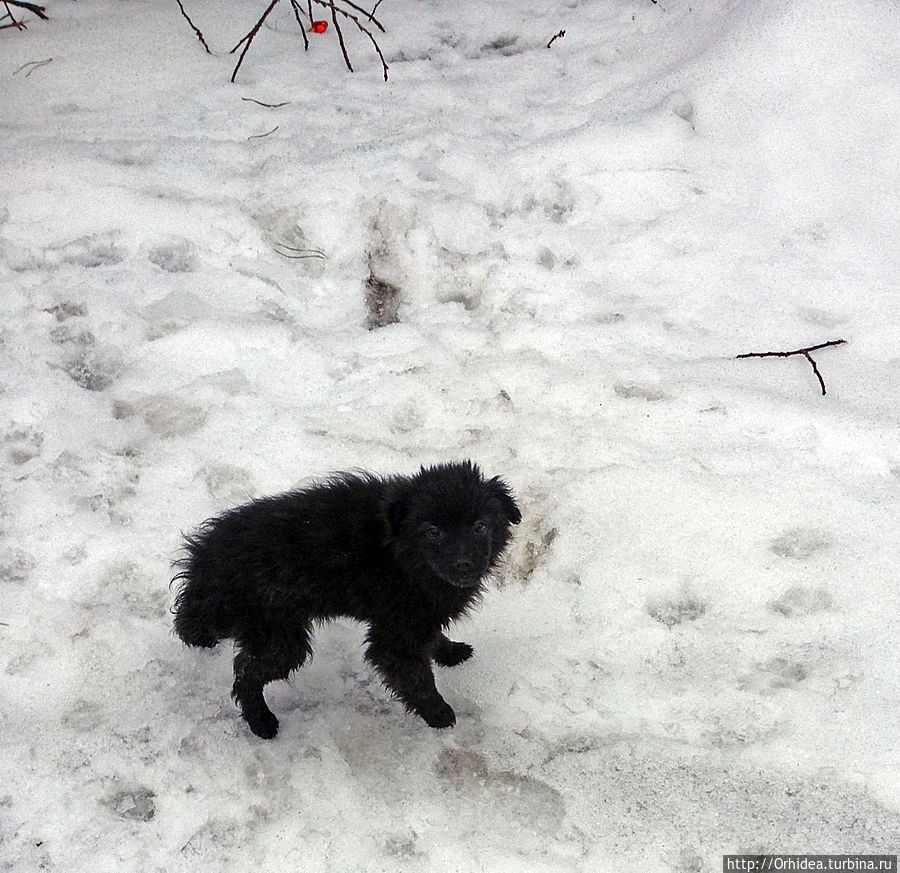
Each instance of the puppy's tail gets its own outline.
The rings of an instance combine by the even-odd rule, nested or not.
[[[203,579],[198,566],[202,544],[197,538],[185,537],[185,556],[175,562],[174,566],[182,569],[171,581],[181,583],[172,610],[174,617],[174,631],[187,645],[212,648],[227,634],[219,629],[219,610],[221,595]]]

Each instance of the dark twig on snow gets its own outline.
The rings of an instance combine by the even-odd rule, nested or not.
[[[268,7],[254,26],[235,46],[230,53],[236,52],[241,45],[245,43],[243,50],[240,55],[231,77],[231,82],[234,83],[238,71],[248,50],[253,40],[267,18],[279,1],[280,0],[272,0]]]
[[[181,1],[182,0],[176,0],[182,15],[193,30],[198,39],[208,54],[212,54],[207,43],[202,33],[193,22],[187,13]]]
[[[4,6],[6,7],[13,6],[25,9],[33,13],[43,20],[49,20],[48,16],[45,14],[46,8],[37,4],[29,2],[24,2],[24,0],[4,0]]]
[[[252,102],[263,107],[268,108],[279,108],[290,104],[290,101],[285,101],[277,103],[267,103],[257,100],[253,98],[241,97],[242,101],[248,102]]]
[[[25,78],[27,78],[37,69],[51,63],[53,59],[52,57],[43,60],[27,62],[14,71],[12,75],[16,75],[24,70],[28,70],[25,73]]]
[[[298,0],[290,0],[295,19],[300,30],[304,43],[304,50],[308,51],[309,47],[309,43],[305,28],[301,19],[301,9],[300,11]],[[311,8],[310,11],[310,20],[312,20],[311,15]]]
[[[341,21],[346,20],[352,21],[360,32],[371,42],[382,66],[384,81],[388,80],[388,64],[369,25],[373,26],[383,33],[387,31],[374,14],[383,0],[377,0],[371,13],[352,0],[307,0],[307,10],[302,10],[301,5],[302,0],[289,0],[294,16],[303,38],[305,51],[309,49],[309,41],[307,31],[301,16],[306,16],[311,26],[313,22],[313,5],[321,7],[329,12],[338,40],[341,52],[346,66],[352,72],[353,68],[344,38]],[[280,0],[270,0],[266,8],[254,25],[237,43],[231,50],[232,54],[241,51],[230,80],[235,81],[237,74],[252,43],[265,22]],[[208,53],[210,51],[201,32],[190,19],[181,1],[176,0],[183,16],[188,22]],[[11,3],[15,0],[5,0]]]
[[[351,0],[341,0],[342,3],[356,11],[361,13],[380,29],[382,32],[386,32],[384,28],[374,16],[374,8],[371,13]],[[332,5],[330,0],[314,0],[321,5]],[[375,5],[375,10],[380,2]],[[339,13],[342,10],[338,9]]]
[[[248,140],[251,140],[260,138],[264,138],[270,135],[278,130],[279,126],[276,125],[274,128],[262,134],[252,135],[248,136]]]
[[[14,16],[10,6],[27,10],[31,12],[43,20],[49,20],[45,12],[45,7],[22,0],[2,0],[2,4],[6,11],[4,15],[0,16],[0,29],[4,29],[14,27],[20,30],[26,29],[25,23],[19,20]]]
[[[556,40],[565,37],[566,33],[565,29],[562,29],[551,38],[546,47],[549,49]]]
[[[332,20],[338,37],[340,47],[347,67],[349,71],[353,72],[353,70],[346,48],[341,28],[337,16],[337,11],[334,0],[329,0],[328,4],[330,8]]]
[[[336,5],[335,0],[314,0],[317,4],[329,7],[346,66],[352,73],[353,69],[345,45],[343,35],[337,15],[339,14],[354,22],[359,30],[369,38],[382,64],[384,81],[388,81],[388,66],[381,50],[372,32],[361,22],[357,16]],[[368,12],[349,0],[341,0],[345,5],[360,12],[378,27],[384,33],[384,28],[378,20],[374,18],[374,13]]]
[[[327,257],[324,251],[314,248],[303,249],[276,242],[274,246],[276,252],[286,258],[293,259],[326,259]],[[284,249],[284,251],[279,250]]]
[[[371,42],[382,64],[384,80],[388,80],[388,66],[378,43],[371,31],[361,22],[359,17],[347,11],[333,0],[309,0],[309,16],[312,21],[312,2],[330,10],[332,19],[346,65],[349,71],[353,70],[346,47],[338,16],[339,15],[354,22],[357,27]],[[381,0],[376,3],[371,13],[350,0],[338,0],[342,5],[360,13],[378,28],[383,34],[386,30],[374,14],[380,4]]]
[[[845,344],[846,340],[840,339],[826,342],[792,351],[778,352],[756,352],[737,355],[737,359],[753,358],[803,356],[810,364],[819,382],[822,395],[826,396],[826,386],[816,363],[810,353],[822,349]]]

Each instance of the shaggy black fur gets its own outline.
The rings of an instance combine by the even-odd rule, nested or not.
[[[253,733],[268,739],[277,733],[278,721],[266,704],[262,690],[269,681],[286,678],[310,657],[313,624],[342,616],[368,623],[366,656],[394,695],[435,729],[454,725],[456,714],[436,690],[431,663],[453,667],[472,656],[471,645],[450,640],[442,631],[480,599],[485,578],[498,562],[521,515],[507,485],[499,477],[485,479],[476,465],[468,461],[429,467],[410,477],[381,478],[368,474],[339,474],[314,487],[254,501],[206,521],[193,536],[185,537],[185,556],[177,562],[181,584],[174,608],[176,632],[187,645],[211,647],[227,637],[235,641],[233,697]]]

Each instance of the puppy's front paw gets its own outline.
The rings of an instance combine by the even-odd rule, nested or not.
[[[472,646],[463,642],[446,641],[436,648],[433,658],[434,662],[442,666],[449,667],[455,666],[467,660],[472,657],[474,651]]]
[[[440,729],[451,727],[456,724],[456,718],[455,713],[451,706],[441,699],[438,704],[421,709],[419,713],[429,726],[433,728]]]

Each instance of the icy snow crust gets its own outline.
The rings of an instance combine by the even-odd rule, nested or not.
[[[900,829],[900,659],[897,655],[900,473],[897,230],[900,6],[887,2],[535,2],[387,0],[381,8],[389,83],[368,43],[347,32],[356,74],[346,73],[332,28],[303,55],[288,3],[273,15],[232,86],[230,48],[265,5],[225,0],[185,2],[216,54],[207,57],[171,2],[51,3],[52,21],[0,33],[0,236],[2,517],[0,521],[0,869],[67,871],[715,871],[724,852],[897,852]],[[223,508],[340,468],[412,472],[420,463],[471,456],[512,483],[526,518],[482,608],[454,632],[476,646],[474,661],[437,677],[460,719],[454,731],[434,732],[389,699],[362,660],[360,627],[337,623],[318,634],[315,662],[268,694],[283,728],[271,744],[251,736],[229,699],[230,651],[188,651],[170,634],[169,566],[184,531]],[[840,337],[848,344],[818,353],[826,398],[804,358],[734,360],[738,352],[788,350]],[[393,322],[367,331],[366,282],[370,275],[398,290]],[[286,259],[283,246],[320,250],[326,258]]]

